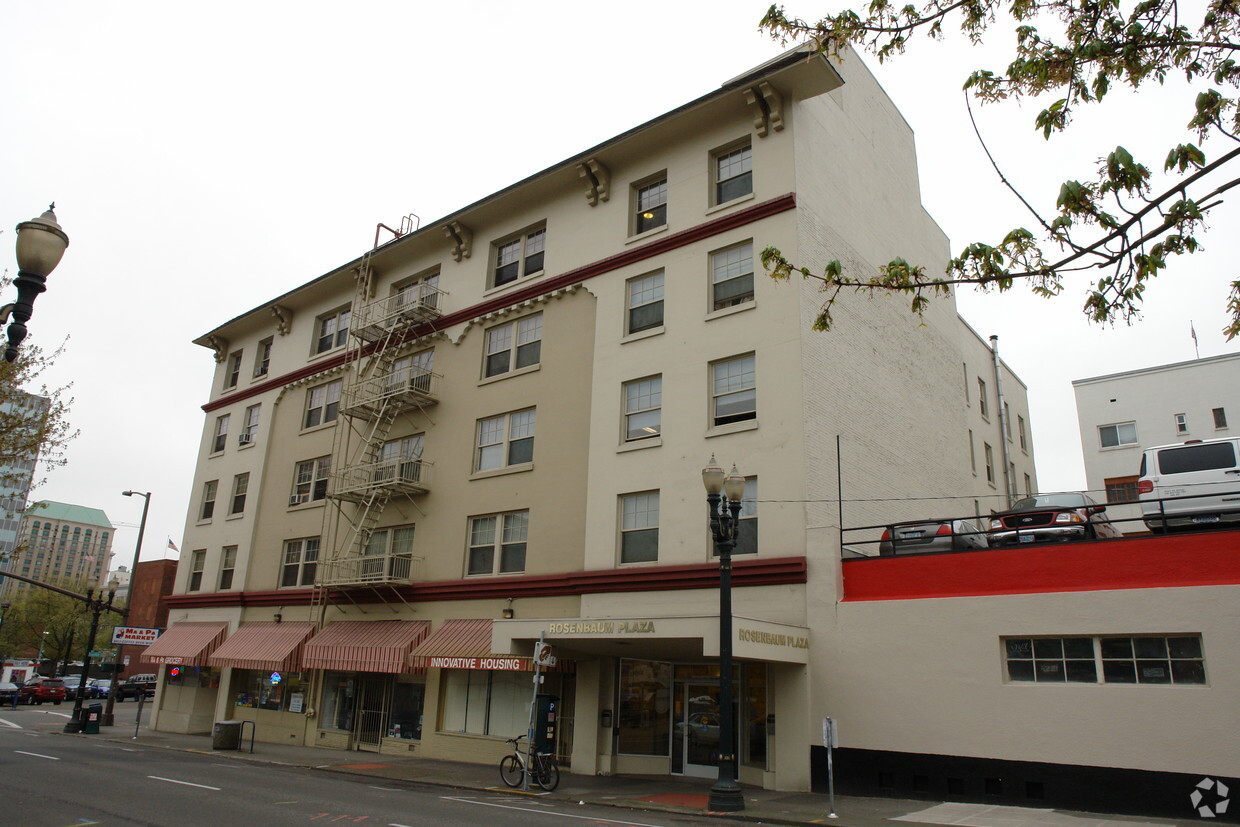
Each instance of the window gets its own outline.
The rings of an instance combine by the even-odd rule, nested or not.
[[[236,564],[237,550],[237,546],[227,546],[222,549],[220,576],[219,581],[219,590],[224,591],[232,588]]]
[[[1008,677],[1011,681],[1096,683],[1098,678],[1093,637],[1072,637],[1068,638],[1028,638],[1008,639],[1004,641]]]
[[[419,277],[396,287],[393,294],[395,298],[395,305],[396,309],[420,307],[439,310],[439,275],[437,271]]]
[[[337,417],[342,384],[341,379],[309,389],[307,393],[306,409],[303,428],[309,428],[335,421]]]
[[[408,580],[411,574],[412,564],[412,548],[415,526],[410,525],[401,527],[387,528],[372,532],[363,551],[364,558],[361,562],[362,580],[389,579]]]
[[[476,471],[482,471],[532,462],[536,416],[536,409],[531,409],[479,421],[476,456]]]
[[[425,393],[430,393],[431,374],[434,352],[433,348],[409,355],[394,360],[385,382],[385,393],[398,393],[408,388]]]
[[[484,376],[489,377],[537,365],[540,361],[543,314],[539,313],[486,330]]]
[[[467,570],[468,575],[486,575],[521,572],[525,570],[529,517],[528,510],[499,515],[490,515],[471,518]]]
[[[1106,500],[1108,504],[1118,504],[1134,502],[1138,500],[1137,484],[1139,477],[1134,475],[1125,477],[1109,478],[1105,480]]]
[[[302,586],[314,585],[320,542],[320,538],[314,537],[287,541],[285,542],[284,555],[281,578],[281,587]]]
[[[985,466],[987,482],[993,485],[995,481],[995,477],[993,455],[992,447],[988,443],[984,443],[984,450]]]
[[[201,590],[203,573],[205,566],[206,550],[195,550],[191,552],[189,580],[187,586],[187,591],[192,592]]]
[[[1024,474],[1024,488],[1025,496],[1032,496],[1033,492],[1032,487],[1031,476],[1028,474]]]
[[[491,287],[496,287],[516,281],[520,277],[533,275],[544,270],[544,255],[546,235],[545,228],[540,228],[511,240],[495,244],[495,265]]]
[[[740,517],[736,542],[732,553],[736,555],[741,554],[756,554],[758,550],[757,489],[757,478],[747,478],[745,482],[745,487],[741,505]],[[717,555],[712,542],[712,556]]]
[[[755,357],[752,354],[712,364],[712,422],[715,426],[756,418],[756,390]]]
[[[229,355],[223,388],[230,389],[236,387],[240,374],[243,352],[237,351]]]
[[[1106,448],[1137,444],[1137,436],[1135,422],[1122,423],[1105,425],[1098,428],[1101,447]]]
[[[753,264],[753,242],[747,242],[742,245],[711,253],[710,257],[712,301],[712,310],[717,310],[753,301],[754,297]]]
[[[373,470],[373,482],[380,483],[396,481],[403,482],[416,482],[421,480],[421,467],[420,463],[424,446],[424,433],[387,441],[381,447],[379,457],[380,464]]]
[[[658,558],[659,492],[646,492],[621,496],[621,563],[656,562]]]
[[[974,440],[973,435],[973,431],[969,428],[968,433],[969,451],[971,472],[976,476],[976,460]]]
[[[1228,427],[1224,408],[1221,407],[1212,409],[1212,413],[1214,422],[1215,429],[1224,429]]]
[[[739,197],[751,194],[753,190],[752,181],[752,159],[751,147],[748,143],[716,154],[714,166],[715,178],[715,204],[721,204]]]
[[[234,515],[242,513],[244,511],[249,475],[248,473],[239,474],[234,477],[234,482],[232,499],[229,514]]]
[[[667,181],[666,177],[635,187],[635,212],[634,235],[640,234],[659,227],[665,226],[667,222],[666,208],[667,198]]]
[[[661,377],[657,376],[625,383],[624,387],[625,423],[625,442],[631,442],[659,436],[661,432]]]
[[[270,337],[259,342],[257,346],[254,369],[254,377],[264,376],[268,374],[270,366],[270,360],[274,337]]]
[[[1003,408],[1004,425],[1006,437],[1009,442],[1012,440],[1012,432],[1010,408],[1008,404],[1005,401]]]
[[[350,309],[347,307],[318,318],[318,330],[314,353],[318,354],[326,352],[342,346],[346,343],[351,314]]]
[[[1027,445],[1025,423],[1023,416],[1019,415],[1017,417],[1017,425],[1019,444],[1022,451],[1027,453]]]
[[[245,412],[244,423],[242,431],[239,435],[239,444],[244,445],[253,444],[256,440],[259,425],[261,409],[261,403],[247,407]]]
[[[1189,431],[1186,415],[1187,414],[1181,413],[1174,414],[1175,430],[1177,434],[1187,434]]]
[[[226,444],[230,418],[230,414],[225,414],[217,417],[214,437],[212,447],[212,453],[219,453],[224,451]]]
[[[290,506],[292,506],[325,499],[331,465],[331,456],[325,456],[297,463],[295,469],[292,494],[290,498]]]
[[[210,520],[213,516],[218,486],[218,480],[211,480],[204,483],[200,516],[200,520]]]
[[[978,378],[979,404],[979,409],[980,413],[983,418],[988,418],[987,392],[985,380]]]
[[[626,284],[627,316],[627,333],[633,333],[662,326],[664,322],[664,273],[662,271],[631,279]]]
[[[530,673],[483,670],[442,670],[440,678],[440,727],[442,731],[507,737],[516,732],[523,732],[528,725],[530,693]],[[543,691],[565,693],[562,688],[553,688],[556,678],[553,672]]]
[[[1161,636],[1100,638],[1103,675],[1106,683],[1181,684],[1202,684],[1206,683],[1201,638],[1196,635],[1184,636]]]

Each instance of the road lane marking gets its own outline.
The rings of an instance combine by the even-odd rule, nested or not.
[[[216,791],[220,791],[221,788],[212,786],[199,784],[190,782],[167,778],[150,775],[146,777],[156,780],[165,781],[165,782],[189,786],[212,790]]]
[[[0,724],[16,729],[23,729],[20,725],[4,719],[0,719]]]
[[[369,788],[382,791],[402,791],[398,788],[390,788],[372,785],[367,785]]]
[[[453,801],[461,803],[492,807],[550,816],[556,816],[607,824],[626,825],[630,827],[660,827],[660,825],[654,825],[641,822],[624,821],[608,819],[595,816],[579,815],[543,810],[534,809],[454,797],[441,797],[441,800]],[[389,825],[389,827],[404,827],[399,825]]]
[[[66,718],[71,718],[73,714],[69,713],[59,712],[53,712],[49,711],[44,713],[48,715],[54,715]]]
[[[31,756],[36,757],[44,758],[50,760],[62,760],[57,757],[19,750],[15,750],[17,753]]]

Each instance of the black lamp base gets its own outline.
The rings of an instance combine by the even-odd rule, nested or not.
[[[739,785],[734,781],[720,781],[711,787],[708,800],[708,810],[715,812],[738,812],[745,810],[743,793]]]

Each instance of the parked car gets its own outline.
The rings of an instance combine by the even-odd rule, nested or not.
[[[62,678],[66,691],[66,699],[74,700],[79,696],[80,676],[67,676]],[[80,695],[84,699],[97,699],[103,696],[98,688],[96,680],[91,679],[86,682],[84,694]]]
[[[6,705],[11,704],[14,697],[18,695],[20,687],[16,683],[8,682],[0,682],[0,705]]]
[[[986,530],[974,522],[963,519],[895,524],[883,531],[879,546],[879,556],[886,556],[924,552],[935,552],[986,549],[990,544]]]
[[[95,679],[94,684],[98,692],[97,698],[105,699],[109,696],[113,682],[111,679]]]
[[[140,674],[129,678],[114,687],[116,695],[116,702],[122,702],[128,698],[137,698],[141,696],[154,697],[157,683],[155,674]]]
[[[58,678],[35,677],[25,682],[19,689],[19,702],[30,704],[41,704],[49,700],[55,705],[61,704],[65,699],[67,694],[63,681]]]
[[[1112,524],[1105,514],[1105,507],[1086,495],[1078,493],[1037,494],[1017,501],[1009,510],[993,515],[990,521],[990,541],[992,546],[1045,542],[1067,542],[1086,539],[1122,537],[1122,532]]]
[[[1144,451],[1139,472],[1138,493],[1145,524],[1154,532],[1228,523],[1240,524],[1240,438],[1227,438],[1153,447]]]

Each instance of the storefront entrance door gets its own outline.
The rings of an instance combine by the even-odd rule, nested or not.
[[[387,701],[390,695],[388,677],[380,675],[359,675],[356,721],[354,736],[354,748],[358,750],[378,752],[382,738],[386,731],[388,714]]]
[[[683,775],[702,777],[713,777],[717,775],[721,710],[719,700],[719,686],[715,683],[699,683],[687,682],[682,685],[682,701],[679,705],[676,727],[679,742],[677,746],[682,751],[683,759]]]

